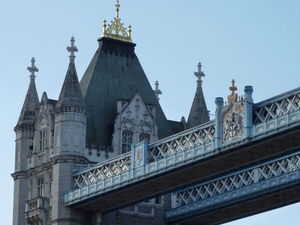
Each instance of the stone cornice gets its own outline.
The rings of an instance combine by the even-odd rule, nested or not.
[[[47,171],[52,170],[53,166],[54,165],[60,163],[75,163],[86,164],[90,164],[90,161],[86,159],[87,158],[80,156],[66,155],[64,156],[56,156],[51,158],[50,161],[47,162],[33,168],[31,168],[25,171],[18,171],[11,174],[14,180],[19,179],[30,178],[28,177],[34,176],[40,173],[46,172]]]

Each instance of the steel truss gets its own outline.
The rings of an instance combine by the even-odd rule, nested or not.
[[[149,162],[155,161],[175,154],[204,144],[210,142],[214,140],[215,130],[215,121],[213,120],[206,124],[202,125],[173,136],[169,137],[169,138],[150,145],[148,153],[149,155]]]
[[[73,176],[75,181],[75,188],[81,188],[90,184],[103,180],[130,170],[131,168],[131,158],[130,151],[129,153],[123,154],[122,157],[116,158],[118,159],[113,160],[99,164],[97,164],[91,168],[90,168],[85,172],[83,171]]]
[[[300,167],[300,152],[268,162],[258,166],[219,178],[209,182],[203,183],[198,186],[191,188],[178,192],[172,194],[172,198],[175,199],[175,204],[173,204],[172,208],[176,208],[197,202],[215,198],[215,197],[223,195],[224,193],[228,193],[245,188],[254,184],[264,182],[283,175],[288,174],[294,171],[298,171]]]
[[[271,99],[266,100],[262,102],[255,104],[254,108],[253,109],[253,124],[257,124],[268,121],[268,120],[276,118],[276,117],[284,115],[297,110],[300,109],[300,89],[298,88],[282,94]]]

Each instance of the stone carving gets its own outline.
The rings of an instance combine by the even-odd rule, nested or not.
[[[43,126],[47,124],[47,116],[45,115],[43,115],[40,121],[40,125]]]
[[[244,113],[243,106],[239,103],[233,103],[233,107],[225,114],[223,118],[224,118],[223,123],[224,128],[223,133],[223,140],[224,142],[233,140],[238,138],[243,137],[244,132],[243,127],[244,129],[243,120]]]
[[[122,129],[131,130],[133,130],[135,126],[135,120],[134,118],[124,117],[123,118],[121,123],[122,125]]]

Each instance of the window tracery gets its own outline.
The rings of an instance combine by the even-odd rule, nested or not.
[[[133,143],[133,131],[127,130],[123,130],[122,135],[122,153],[123,153],[127,152],[131,150],[131,146]]]

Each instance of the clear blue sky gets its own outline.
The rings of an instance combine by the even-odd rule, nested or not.
[[[239,94],[243,94],[244,85],[252,85],[254,89],[253,100],[257,102],[300,86],[300,1],[257,0],[247,1],[226,0],[215,1],[188,0],[184,1],[158,0],[147,1],[143,0],[121,0],[120,16],[125,26],[132,25],[132,40],[137,44],[136,52],[151,84],[158,80],[163,94],[160,103],[168,119],[179,120],[183,115],[187,118],[196,88],[196,79],[194,73],[200,60],[206,76],[203,79],[203,88],[207,106],[213,115],[215,109],[214,101],[217,96],[227,99],[232,79],[235,79]],[[57,99],[66,73],[69,59],[66,47],[70,45],[70,39],[73,34],[79,51],[76,55],[76,67],[80,79],[98,46],[97,39],[102,34],[102,20],[111,21],[115,15],[115,0],[100,0],[80,1],[76,0],[50,1],[29,0],[25,1],[9,0],[0,0],[0,51],[1,85],[0,90],[2,115],[0,121],[2,154],[0,161],[2,203],[1,208],[1,224],[12,224],[13,181],[10,175],[14,169],[15,134],[13,128],[17,122],[29,83],[29,72],[26,68],[30,65],[31,57],[35,57],[38,70],[36,83],[40,99],[45,90],[51,99]],[[230,224],[257,225],[269,223],[276,225],[298,223],[300,205],[294,205]]]

